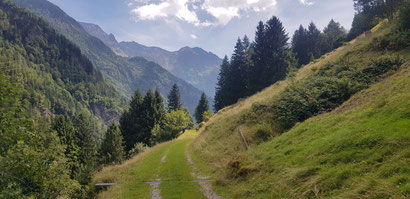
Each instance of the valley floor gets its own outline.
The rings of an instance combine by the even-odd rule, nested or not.
[[[175,140],[158,145],[149,149],[124,163],[120,165],[106,167],[100,172],[93,177],[93,184],[103,182],[115,182],[116,185],[98,194],[97,198],[119,198],[123,199],[132,198],[193,198],[198,199],[202,198],[221,199],[212,189],[209,176],[204,175],[196,166],[189,152],[189,145],[198,134],[195,130],[190,130],[185,133]]]

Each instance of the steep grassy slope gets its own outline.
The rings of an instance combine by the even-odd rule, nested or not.
[[[146,93],[149,88],[153,89],[158,88],[163,96],[167,96],[169,91],[175,82],[181,88],[181,98],[185,106],[187,106],[192,114],[201,94],[201,91],[170,73],[157,64],[152,64],[144,65],[145,62],[136,63],[128,60],[128,58],[118,56],[98,38],[92,36],[85,31],[79,23],[65,13],[59,8],[53,4],[45,0],[13,0],[14,2],[31,11],[42,18],[47,22],[59,33],[65,36],[71,41],[81,48],[82,53],[88,57],[93,64],[104,76],[111,85],[124,97],[129,99],[137,88]]]
[[[227,198],[404,198],[409,197],[410,131],[409,105],[410,89],[410,50],[391,51],[373,47],[390,32],[392,27],[384,23],[349,43],[302,68],[293,77],[277,83],[255,95],[250,97],[220,111],[200,130],[201,134],[191,146],[197,160],[203,163],[202,168],[209,168],[209,172],[214,174],[216,189]],[[298,124],[288,131],[278,119],[284,118],[276,115],[282,108],[279,103],[293,98],[285,95],[312,85],[300,83],[322,78],[322,74],[327,78],[334,78],[347,88],[349,94],[357,93],[338,108],[329,113],[324,113],[317,116],[321,111],[310,113],[303,112],[301,114],[316,116]],[[384,57],[393,54],[400,56],[402,65],[399,69],[385,70],[374,78],[366,72],[375,72],[373,65],[378,57]],[[319,99],[305,98],[301,106],[314,104],[313,109],[317,107],[326,107],[325,112],[330,111],[328,107],[336,107],[339,102],[327,107]],[[245,151],[237,133],[238,129],[242,130],[251,146],[249,151]],[[316,96],[311,94],[328,88],[334,84],[323,84],[323,87],[312,87],[311,92],[305,91],[307,97]],[[354,82],[358,79],[369,81],[355,87]],[[323,92],[324,96],[336,94],[331,92]],[[395,64],[389,63],[385,65],[389,67]]]

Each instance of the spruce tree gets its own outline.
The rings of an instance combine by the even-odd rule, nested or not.
[[[124,112],[122,116],[120,118],[120,127],[123,138],[124,138],[126,151],[128,151],[132,149],[137,141],[137,134],[138,136],[140,129],[141,131],[141,126],[143,114],[142,115],[143,107],[142,108],[143,101],[143,97],[140,91],[136,90],[131,100],[130,104],[130,108]]]
[[[143,101],[142,105],[142,109],[141,130],[137,135],[137,142],[141,142],[147,145],[151,146],[153,143],[151,143],[152,134],[151,132],[157,122],[156,117],[156,110],[155,112],[156,106],[156,97],[154,93],[150,88],[145,95]]]
[[[66,146],[65,151],[64,153],[68,160],[68,166],[70,170],[70,177],[74,177],[75,172],[78,170],[79,166],[79,159],[78,154],[79,156],[80,147],[78,146],[79,142],[79,138],[76,135],[74,127],[70,119],[67,115],[59,115],[55,117],[55,118],[52,125],[52,129],[56,131],[60,141],[60,143]]]
[[[230,64],[230,72],[229,70],[230,75],[228,76],[230,79],[230,84],[228,87],[228,91],[226,92],[230,92],[230,95],[227,106],[236,103],[238,99],[242,98],[246,96],[248,92],[248,87],[247,82],[249,70],[248,69],[247,63],[246,48],[240,38],[238,38],[232,56]]]
[[[266,22],[265,26],[260,22],[257,28],[254,45],[254,52],[252,56],[253,67],[252,74],[251,82],[250,83],[253,93],[259,91],[281,79],[285,78],[288,68],[291,57],[288,50],[287,45],[288,38],[284,28],[282,24],[278,18],[274,16]]]
[[[197,122],[197,123],[201,123],[203,120],[203,116],[204,112],[209,111],[209,107],[207,98],[205,94],[206,93],[202,93],[202,94],[197,106],[196,105],[194,116]]]
[[[307,45],[311,59],[310,61],[312,61],[314,59],[319,58],[321,54],[319,46],[319,40],[321,32],[317,29],[316,25],[312,22],[311,22],[308,27],[307,38]]]
[[[114,123],[109,126],[102,143],[101,146],[99,153],[100,154],[102,158],[102,162],[106,164],[113,163],[119,163],[123,161],[125,153],[124,152],[124,147],[123,145],[124,143],[119,126]]]
[[[229,61],[227,56],[225,54],[225,57],[223,58],[219,73],[218,78],[214,100],[214,110],[217,111],[221,109],[227,105],[228,84],[230,66]]]
[[[89,181],[89,177],[91,173],[94,169],[96,165],[96,156],[97,152],[96,147],[96,142],[94,138],[93,126],[92,125],[90,119],[85,116],[85,114],[80,114],[74,118],[75,133],[78,140],[77,146],[80,148],[78,156],[80,165],[79,171],[77,173],[75,178],[82,184],[87,184]]]
[[[320,39],[320,48],[321,54],[324,54],[331,51],[336,48],[340,47],[346,38],[347,37],[346,30],[339,24],[341,23],[336,22],[332,19],[324,29]]]
[[[259,77],[259,74],[262,74],[264,71],[264,66],[266,65],[264,57],[269,56],[266,52],[265,33],[265,26],[264,24],[261,20],[258,24],[255,35],[255,39],[253,43],[254,52],[253,53],[251,57],[251,58],[253,65],[250,76],[250,89],[252,93],[254,93],[259,90],[261,89]]]
[[[182,107],[181,101],[180,100],[180,94],[179,89],[177,85],[178,84],[174,84],[168,96],[168,112],[169,112],[181,109]]]
[[[295,31],[295,32],[292,39],[292,49],[298,61],[298,66],[301,66],[309,63],[310,61],[309,49],[307,39],[308,39],[307,30],[301,25],[300,25],[299,29]]]
[[[164,105],[164,101],[163,98],[160,93],[159,89],[156,89],[154,95],[155,95],[154,114],[155,122],[156,124],[160,124],[163,120],[166,113]]]

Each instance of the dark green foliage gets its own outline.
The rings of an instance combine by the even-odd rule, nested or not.
[[[292,39],[292,49],[295,54],[295,55],[298,60],[298,65],[301,66],[306,64],[310,62],[311,57],[309,52],[309,48],[307,47],[308,43],[307,44],[308,38],[307,31],[301,24],[299,28],[299,29],[295,31],[295,32]]]
[[[226,106],[236,103],[240,99],[251,95],[276,82],[285,78],[290,68],[294,67],[295,63],[294,57],[287,45],[288,37],[280,20],[274,16],[265,23],[261,22],[258,24],[255,36],[255,40],[252,45],[246,35],[242,41],[239,37],[230,61],[225,57],[222,63],[219,75],[214,102],[214,110],[219,110]]]
[[[78,147],[79,139],[76,135],[75,129],[69,117],[65,115],[58,115],[54,120],[52,124],[52,129],[57,132],[57,134],[60,140],[60,143],[65,146],[65,155],[68,160],[67,163],[70,169],[70,176],[73,178],[80,167],[79,156],[81,149],[79,145]]]
[[[257,92],[281,79],[285,78],[289,65],[289,61],[291,60],[287,46],[288,37],[280,20],[276,17],[273,17],[264,24],[260,22],[258,26],[253,47],[253,53],[251,59],[254,67],[251,70],[250,87],[251,93]]]
[[[131,100],[129,109],[124,112],[120,119],[120,126],[121,132],[125,142],[125,147],[126,151],[128,151],[132,149],[134,145],[137,141],[137,135],[139,131],[141,128],[142,119],[143,115],[142,112],[143,110],[142,105],[143,101],[143,97],[140,91],[136,90],[134,95]]]
[[[340,24],[336,22],[332,19],[329,23],[324,29],[322,33],[318,30],[313,22],[310,23],[307,31],[302,25],[295,32],[292,39],[292,50],[298,60],[298,65],[301,66],[307,64],[314,59],[318,58],[324,54],[331,51],[336,48],[342,45],[345,39],[346,35],[346,31]]]
[[[382,18],[392,17],[395,12],[404,5],[405,5],[407,0],[386,0],[388,1],[380,0],[354,0],[354,4],[356,12],[355,16],[352,23],[352,27],[349,33],[348,38],[349,40],[353,39],[358,36],[362,33],[369,30],[374,26],[378,24]]]
[[[78,112],[84,112],[88,111],[93,113],[102,119],[109,120],[119,114],[118,106],[121,102],[113,88],[108,85],[104,80],[100,72],[97,71],[86,57],[82,55],[80,49],[74,45],[64,37],[58,34],[43,21],[22,9],[12,4],[1,1],[0,6],[1,10],[0,15],[1,26],[0,37],[0,46],[2,47],[0,51],[0,61],[2,64],[2,70],[7,71],[14,81],[18,81],[22,83],[26,91],[22,97],[29,102],[33,110],[42,113],[67,114],[72,117]]]
[[[403,5],[401,9],[399,11],[397,19],[397,23],[392,31],[386,35],[380,36],[382,37],[375,38],[371,45],[371,49],[376,51],[383,50],[397,51],[408,48],[410,47],[410,24],[408,18],[409,20],[410,15],[408,14],[410,11],[410,1],[406,1]]]
[[[22,89],[18,84],[15,84],[0,70],[0,169],[0,198],[23,198],[31,196],[37,198],[57,198],[63,196],[68,197],[71,193],[79,188],[78,183],[70,179],[69,174],[69,169],[67,165],[67,160],[64,156],[64,147],[59,143],[57,135],[41,120],[35,120],[28,117],[27,107],[21,99]]]
[[[124,143],[119,126],[114,123],[109,126],[109,127],[106,133],[103,141],[100,148],[99,153],[100,157],[100,161],[105,164],[117,163],[121,163],[123,161],[125,153],[123,143]]]
[[[215,96],[214,99],[214,110],[217,111],[228,105],[229,93],[228,87],[229,85],[229,74],[230,66],[229,61],[227,56],[225,56],[222,62],[220,70],[218,77],[218,79]]]
[[[180,94],[179,89],[177,85],[178,84],[174,84],[168,96],[168,112],[169,112],[181,109],[182,107],[181,101],[180,100]]]
[[[284,129],[290,129],[296,122],[301,122],[315,115],[332,110],[348,99],[354,94],[359,91],[366,88],[380,79],[382,75],[392,70],[397,70],[404,62],[398,57],[383,57],[372,61],[363,66],[355,66],[348,62],[340,61],[336,63],[326,65],[319,70],[313,75],[290,86],[285,90],[275,102],[273,106],[274,112],[274,116],[281,124]]]
[[[78,161],[80,165],[79,171],[76,174],[75,178],[82,184],[86,184],[89,182],[91,173],[94,169],[96,165],[96,157],[97,153],[96,146],[96,142],[94,136],[94,131],[91,120],[83,114],[74,117],[75,135],[77,143],[76,144],[80,149],[78,156]]]
[[[341,46],[346,39],[347,35],[346,30],[339,24],[341,23],[336,22],[332,19],[324,29],[322,35],[321,33],[320,42],[320,46],[321,54],[324,54],[333,50]]]
[[[209,111],[209,107],[207,98],[205,94],[206,93],[202,93],[201,97],[196,108],[195,107],[195,112],[194,116],[198,124],[202,122],[203,120],[203,114],[207,111]]]
[[[125,141],[126,151],[130,151],[136,143],[142,143],[151,146],[155,144],[155,138],[152,134],[152,131],[156,125],[160,125],[164,119],[165,111],[163,99],[157,88],[154,94],[150,88],[143,99],[141,93],[137,90],[130,104],[129,110],[124,112],[120,119],[120,126],[121,132]]]

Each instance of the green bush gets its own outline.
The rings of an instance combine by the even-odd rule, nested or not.
[[[131,158],[136,155],[142,152],[147,148],[149,147],[143,143],[139,142],[138,142],[134,145],[133,149],[131,149],[128,153],[128,158]]]
[[[324,112],[329,112],[350,98],[354,94],[359,91],[366,88],[371,84],[378,81],[385,74],[393,70],[397,70],[405,62],[397,56],[385,56],[377,59],[372,60],[363,66],[356,66],[342,60],[338,62],[324,66],[312,75],[296,83],[289,86],[279,97],[275,99],[272,107],[274,111],[274,116],[280,123],[283,129],[288,129],[298,122],[304,121],[306,119]]]
[[[255,138],[259,141],[266,141],[273,137],[273,131],[270,125],[265,123],[261,124],[258,124],[256,127]]]

